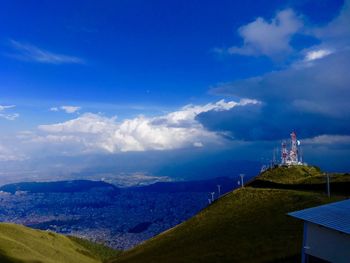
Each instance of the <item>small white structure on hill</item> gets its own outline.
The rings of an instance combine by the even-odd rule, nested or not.
[[[302,247],[302,263],[313,262],[350,263],[350,199],[329,204],[298,211],[287,214],[293,217],[300,219],[304,221],[304,231]]]

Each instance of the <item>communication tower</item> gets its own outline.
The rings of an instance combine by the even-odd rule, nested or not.
[[[281,164],[283,165],[287,164],[287,157],[288,155],[287,150],[286,143],[284,140],[282,143],[281,158],[281,162],[282,160]]]
[[[301,150],[300,142],[301,141],[297,140],[297,136],[295,132],[294,131],[290,134],[291,138],[291,146],[290,150],[287,150],[287,145],[286,141],[282,141],[281,152],[281,165],[303,165],[303,158]]]
[[[294,131],[290,134],[291,138],[291,149],[289,155],[289,160],[291,164],[297,164],[298,162],[298,143],[296,135],[296,133]]]

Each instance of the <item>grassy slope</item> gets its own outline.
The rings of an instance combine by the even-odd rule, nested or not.
[[[72,236],[67,236],[73,241],[79,244],[89,251],[93,255],[97,258],[104,262],[108,259],[112,258],[112,257],[117,255],[121,252],[97,243],[91,242],[85,239],[79,238]]]
[[[315,178],[322,175],[322,173],[318,168],[310,166],[293,166],[287,167],[283,166],[281,167],[277,167],[273,169],[270,169],[262,173],[258,178],[260,180],[264,180],[273,182],[278,183],[292,184],[296,184],[304,182],[306,180],[310,180],[311,178]]]
[[[314,184],[325,183],[325,177],[321,171],[317,167],[311,166],[293,166],[289,167],[277,167],[273,169],[270,169],[262,173],[258,178],[259,180],[272,182],[276,183],[287,184]],[[331,174],[331,182],[350,182],[350,174]]]
[[[326,203],[344,198],[343,196],[333,197],[329,199],[322,193],[318,192],[247,187],[235,191],[226,195],[202,211],[194,217],[180,225],[161,234],[129,251],[123,253],[110,262],[116,263],[131,262],[299,262],[302,236],[302,222],[287,216],[286,213],[293,211]],[[259,176],[265,180],[279,180],[279,183],[294,183],[302,178],[310,180],[309,178],[316,178],[321,173],[315,168],[309,168],[298,170],[302,167],[294,167],[283,171],[286,177],[280,181],[281,170],[272,170],[272,173]],[[296,170],[299,175],[295,176]]]
[[[87,241],[77,240],[61,235],[55,233],[31,229],[20,225],[1,223],[0,226],[0,262],[25,262],[36,263],[40,262],[51,263],[68,263],[72,262],[87,263],[93,263],[102,262],[103,254],[103,247],[99,245],[93,244]],[[105,248],[109,251],[105,253],[110,253],[109,249]]]

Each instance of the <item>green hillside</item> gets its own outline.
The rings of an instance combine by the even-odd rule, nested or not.
[[[324,192],[326,189],[326,176],[319,168],[312,166],[284,166],[280,167],[276,167],[268,170],[262,173],[255,179],[247,183],[248,186],[259,188],[290,189],[308,191],[313,191]],[[350,174],[348,173],[343,174],[337,173],[329,173],[330,179],[331,192],[334,194],[350,196]]]
[[[278,189],[246,187],[230,193],[221,198],[189,220],[147,241],[133,249],[123,253],[110,262],[116,263],[131,262],[298,262],[300,258],[300,252],[302,236],[302,223],[297,220],[286,215],[289,212],[330,202],[345,198],[344,196],[334,196],[329,200],[324,193],[313,191],[306,191],[286,189]],[[298,167],[277,169],[268,174],[264,173],[256,179],[278,180],[282,182],[294,183],[302,178],[309,178],[320,175],[320,171],[313,167],[307,167],[303,170]],[[288,174],[282,180],[276,176],[282,176],[281,171]],[[298,175],[294,176],[295,171],[298,171]]]
[[[323,175],[319,168],[312,166],[283,166],[269,169],[259,175],[258,180],[264,180],[269,181],[277,183],[294,184],[305,182],[305,180],[313,180],[313,179]]]
[[[254,180],[256,181],[267,181],[282,184],[312,184],[325,183],[325,176],[323,172],[317,167],[313,166],[283,166],[269,169],[259,175],[260,176]],[[331,182],[350,182],[350,174],[347,173],[345,174],[330,173],[331,178]]]
[[[16,263],[41,263],[74,263],[96,263],[101,262],[107,258],[118,254],[115,251],[104,246],[92,243],[81,239],[69,237],[54,233],[45,231],[36,230],[19,225],[3,223],[0,223],[0,262],[3,263],[11,262]]]

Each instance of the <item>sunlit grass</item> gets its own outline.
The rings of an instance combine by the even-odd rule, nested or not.
[[[302,237],[302,223],[286,215],[289,212],[325,203],[339,199],[340,197],[329,199],[324,195],[319,193],[276,189],[258,189],[247,187],[226,195],[205,209],[193,218],[174,228],[161,234],[128,252],[123,253],[112,262],[295,262],[299,261],[299,256]]]
[[[111,256],[114,254],[108,249],[101,245],[94,244],[88,241],[84,241],[80,239],[71,238],[51,232],[36,230],[19,225],[2,223],[0,225],[0,262],[28,262],[32,263],[36,262],[55,263],[98,263],[105,259],[107,255]]]

